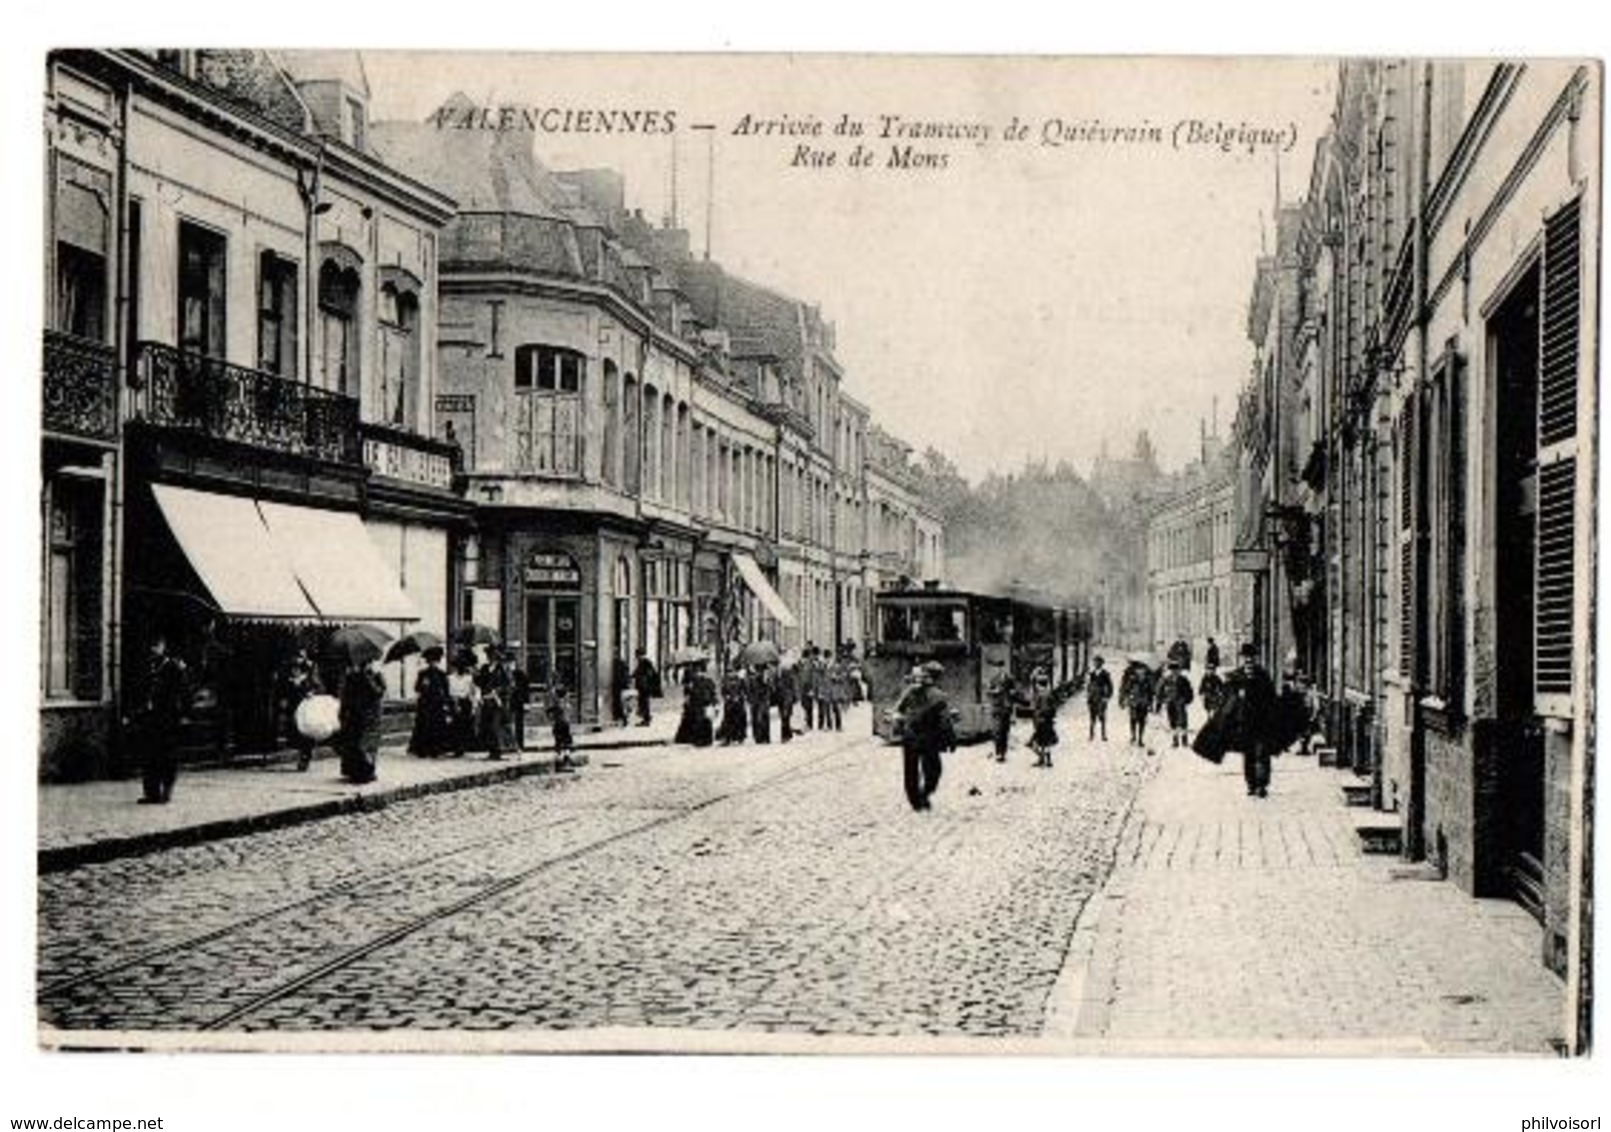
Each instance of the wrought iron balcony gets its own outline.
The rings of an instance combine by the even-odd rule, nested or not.
[[[44,335],[42,426],[45,431],[109,440],[117,436],[116,354],[112,347],[75,336],[47,330]]]
[[[331,462],[362,464],[357,399],[149,341],[139,346],[139,372],[142,390],[140,415],[150,423]]]

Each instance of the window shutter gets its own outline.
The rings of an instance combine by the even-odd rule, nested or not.
[[[1535,612],[1535,696],[1570,694],[1573,682],[1577,433],[1581,289],[1580,284],[1580,207],[1576,199],[1546,220],[1544,239],[1538,410],[1539,467]]]
[[[1416,464],[1416,403],[1413,396],[1403,404],[1400,419],[1398,448],[1399,490],[1399,659],[1398,672],[1407,678],[1414,674],[1416,620],[1415,601],[1415,577],[1416,529],[1414,511],[1414,476]]]

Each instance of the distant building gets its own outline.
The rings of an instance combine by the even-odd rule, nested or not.
[[[1198,459],[1168,478],[1159,488],[1152,505],[1147,533],[1147,573],[1152,648],[1160,653],[1179,638],[1192,644],[1194,657],[1202,657],[1208,638],[1215,638],[1227,659],[1238,634],[1232,561],[1235,471],[1234,454],[1217,439],[1204,436]]]

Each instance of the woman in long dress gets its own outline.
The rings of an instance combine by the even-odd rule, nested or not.
[[[376,668],[376,661],[349,670],[342,683],[340,699],[340,734],[341,768],[343,777],[357,785],[375,781],[381,734],[381,708],[385,691],[384,679]]]
[[[414,755],[422,757],[438,757],[451,747],[452,709],[449,697],[448,677],[441,667],[444,650],[438,646],[432,646],[421,654],[426,663],[417,675],[415,683],[416,709],[409,749]]]

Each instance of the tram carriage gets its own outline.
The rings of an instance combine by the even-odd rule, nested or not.
[[[875,636],[863,665],[873,709],[874,733],[890,741],[895,738],[892,710],[914,668],[935,660],[945,669],[937,684],[957,714],[958,740],[971,741],[987,736],[992,729],[988,688],[999,673],[1009,670],[1025,689],[1037,667],[1046,667],[1055,686],[1068,696],[1082,685],[1090,657],[1091,618],[1086,607],[1054,605],[1042,596],[1018,589],[1002,596],[932,586],[888,589],[874,595]]]

